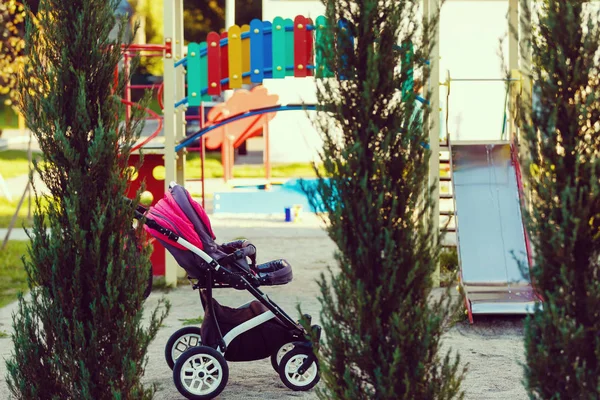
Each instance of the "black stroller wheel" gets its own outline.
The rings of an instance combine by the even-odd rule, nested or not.
[[[177,358],[186,351],[191,348],[202,345],[201,336],[201,329],[198,327],[192,326],[188,326],[178,330],[171,335],[165,346],[165,359],[170,369],[173,369]]]
[[[311,389],[318,383],[320,379],[318,363],[315,359],[310,365],[303,374],[299,374],[298,370],[307,358],[312,356],[312,352],[310,349],[301,347],[296,347],[285,354],[281,360],[279,366],[279,374],[282,381],[287,387],[295,391],[306,391]]]
[[[176,361],[173,371],[173,379],[176,387],[181,394],[188,399],[193,400],[199,400],[212,399],[218,396],[223,390],[227,384],[229,372],[227,363],[223,355],[213,348],[205,346],[198,346],[190,349],[183,353]]]
[[[294,344],[292,343],[286,343],[280,347],[277,351],[271,355],[271,363],[274,370],[278,373],[279,373],[279,365],[281,361],[281,360],[285,354],[294,348]]]

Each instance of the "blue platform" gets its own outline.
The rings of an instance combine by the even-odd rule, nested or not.
[[[291,207],[295,205],[301,205],[304,212],[315,212],[315,210],[310,204],[302,186],[307,187],[314,187],[318,181],[317,179],[292,179],[281,185],[272,185],[269,189],[265,189],[265,185],[247,186],[236,187],[229,191],[214,193],[213,213],[245,213],[268,214],[283,214],[286,207]]]

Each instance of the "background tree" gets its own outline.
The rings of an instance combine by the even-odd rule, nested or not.
[[[533,9],[526,9],[523,27],[526,33],[532,26],[529,22],[533,17],[535,35],[528,40],[524,49],[533,55],[532,79],[535,83],[535,106],[522,104],[523,143],[532,157],[522,161],[527,167],[533,206],[527,213],[527,226],[535,249],[532,276],[535,286],[545,301],[527,322],[525,343],[527,358],[525,383],[531,399],[600,399],[600,289],[599,278],[600,234],[600,80],[599,62],[600,32],[598,11],[591,12],[592,4],[579,0],[545,0],[535,2]]]
[[[12,107],[16,103],[17,95],[17,72],[24,67],[25,58],[23,53],[24,43],[24,28],[25,10],[23,5],[15,0],[9,0],[0,4],[0,109]]]
[[[186,40],[198,42],[205,41],[207,34],[211,31],[219,31],[229,27],[225,27],[225,0],[213,0],[205,2],[199,2],[192,0],[184,0],[184,19],[185,31],[184,33]],[[237,25],[249,24],[252,19],[262,19],[262,2],[254,0],[236,0],[236,15],[235,20]]]
[[[393,68],[410,59],[413,69],[422,71],[425,81],[430,75],[425,60],[430,59],[435,23],[422,25],[418,0],[324,0],[328,21],[346,21],[348,28],[332,23],[324,30],[325,44],[316,49],[325,55],[334,74],[333,79],[319,80],[318,101],[321,110],[316,125],[324,141],[321,157],[325,174],[314,168],[320,179],[316,192],[308,191],[315,206],[322,197],[328,234],[338,247],[336,255],[340,271],[320,279],[323,330],[326,338],[321,350],[321,372],[326,388],[318,393],[322,399],[447,399],[463,396],[459,386],[465,372],[459,368],[459,359],[448,353],[442,357],[440,346],[441,336],[457,306],[446,291],[438,300],[431,299],[432,279],[439,256],[439,227],[433,225],[432,212],[434,199],[427,184],[430,151],[422,144],[428,142],[427,123],[431,110],[417,105],[415,92],[408,89],[402,97],[398,88],[409,87],[408,68]],[[353,44],[349,39],[350,31],[356,37]],[[409,44],[414,44],[414,56]]]
[[[121,22],[116,41],[108,38],[116,22],[114,15],[118,0],[41,0],[38,24],[27,23],[26,46],[28,65],[23,71],[20,107],[41,148],[43,168],[36,163],[35,170],[47,188],[51,200],[46,207],[40,203],[44,194],[36,191],[37,206],[29,251],[30,261],[25,262],[31,299],[20,298],[13,324],[13,354],[7,362],[9,388],[16,399],[139,399],[152,397],[153,389],[141,385],[148,345],[155,336],[165,316],[158,308],[142,323],[142,308],[149,268],[149,246],[143,241],[141,227],[132,231],[133,207],[124,199],[129,175],[127,165],[131,149],[139,135],[143,123],[138,113],[125,125],[115,119],[122,109],[119,99],[112,95],[114,72],[119,63],[125,24]],[[118,85],[123,90],[124,78]]]
[[[24,53],[24,44],[25,20],[26,12],[24,4],[15,0],[7,0],[0,3],[0,114],[4,114],[5,118],[4,122],[8,125],[15,123],[9,119],[13,117],[12,109],[15,113],[18,111],[16,106],[18,97],[17,78],[19,72],[24,67],[26,60]],[[39,0],[29,0],[27,4],[32,15],[36,15]]]
[[[212,0],[208,1],[184,0],[184,37],[187,42],[204,42],[208,33],[212,31],[220,31],[225,29],[225,0]],[[140,29],[137,33],[136,43],[148,43],[161,44],[163,40],[163,0],[129,0],[135,11],[134,20],[140,23]],[[255,0],[236,0],[236,23],[241,25],[250,23],[252,19],[262,19],[262,2]],[[155,75],[162,75],[162,61],[157,58],[142,59],[140,72]]]

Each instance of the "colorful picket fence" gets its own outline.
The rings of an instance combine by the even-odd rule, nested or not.
[[[294,20],[277,17],[273,22],[254,20],[248,25],[241,26],[234,25],[221,34],[214,32],[209,33],[206,43],[189,43],[187,54],[187,98],[189,106],[199,106],[202,100],[210,100],[210,95],[219,95],[224,90],[241,88],[243,84],[262,83],[266,78],[282,79],[288,76],[300,77],[315,76],[319,78],[334,76],[331,70],[325,63],[320,44],[324,45],[322,32],[327,24],[327,19],[321,16],[314,20],[298,15]],[[348,41],[354,41],[349,34]]]
[[[303,16],[296,16],[293,20],[276,17],[273,22],[254,20],[248,25],[240,26],[234,25],[221,34],[214,32],[208,33],[206,42],[189,44],[186,59],[180,62],[187,63],[187,98],[175,105],[186,103],[190,106],[200,106],[202,101],[210,101],[212,95],[220,95],[224,90],[241,88],[243,84],[260,84],[265,79],[282,79],[289,76],[325,78],[334,76],[332,69],[327,63],[324,53],[328,46],[324,34],[328,21],[324,16],[320,16],[314,21]],[[404,43],[396,48],[405,51],[401,66],[410,76],[401,89],[404,99],[413,88],[413,43]],[[336,22],[338,29],[336,46],[354,48],[355,39],[352,34],[352,28],[347,21],[341,20]],[[355,74],[345,67],[343,58],[337,72],[340,79],[347,79]]]

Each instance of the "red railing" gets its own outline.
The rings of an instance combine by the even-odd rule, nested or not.
[[[138,55],[144,57],[158,57],[171,56],[172,52],[171,42],[164,45],[156,44],[142,44],[122,45],[122,51],[124,59],[124,73],[128,76],[130,75],[131,59]],[[126,123],[131,119],[131,107],[142,108],[140,104],[132,101],[132,90],[156,90],[156,94],[159,107],[164,110],[164,101],[163,97],[164,89],[164,83],[158,84],[132,84],[127,80],[124,89],[124,93],[121,101],[126,107]],[[163,117],[151,109],[143,108],[149,116],[146,120],[158,120],[158,126],[154,132],[132,148],[132,151],[138,150],[147,144],[159,135],[163,128]],[[195,148],[189,148],[188,151],[199,151],[201,159],[202,204],[205,208],[204,182],[205,174],[205,139],[201,138],[199,147]],[[185,116],[186,121],[195,120],[199,120],[201,130],[204,126],[204,107],[200,106],[200,115],[196,116]],[[118,88],[119,76],[118,67],[115,71],[115,78],[114,85]]]

